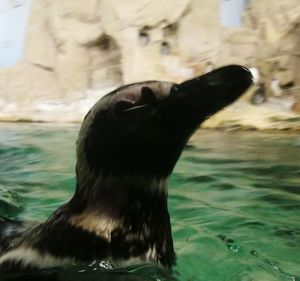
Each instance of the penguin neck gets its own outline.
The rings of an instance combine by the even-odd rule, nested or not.
[[[151,213],[167,210],[167,178],[158,177],[154,176],[138,175],[98,173],[90,176],[87,180],[82,180],[77,182],[77,188],[75,193],[69,204],[75,213],[86,212],[86,211],[113,218],[119,218],[124,215],[127,211],[135,206],[142,210],[147,214],[152,215]]]
[[[106,246],[113,260],[119,261],[128,257],[133,256],[143,261],[159,261],[160,263],[169,267],[175,262],[175,257],[171,233],[170,219],[167,206],[167,186],[166,179],[160,179],[135,175],[118,176],[114,175],[106,176],[100,175],[91,188],[78,187],[74,196],[66,207],[68,222],[71,226],[79,230],[88,232],[101,240]]]

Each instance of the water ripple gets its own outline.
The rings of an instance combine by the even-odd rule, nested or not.
[[[202,131],[184,151],[169,182],[169,210],[172,222],[173,237],[177,254],[177,263],[171,276],[154,265],[147,265],[124,269],[122,274],[115,272],[104,273],[87,266],[81,265],[51,273],[58,280],[124,280],[198,280],[209,281],[299,280],[300,274],[300,165],[299,136],[285,133],[235,132]],[[75,184],[74,172],[75,156],[74,148],[78,127],[59,128],[36,125],[24,129],[24,125],[5,125],[0,131],[0,215],[30,219],[44,219],[61,204],[70,198],[74,190]]]

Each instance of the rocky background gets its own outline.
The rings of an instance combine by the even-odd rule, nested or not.
[[[227,28],[220,25],[220,0],[141,0],[137,1],[127,0],[32,0],[32,5],[23,60],[11,68],[0,69],[0,121],[19,121],[76,122],[80,121],[93,103],[104,94],[121,84],[154,79],[179,82],[222,65],[235,63],[254,68],[259,73],[256,85],[241,100],[206,122],[205,127],[276,129],[300,129],[300,9],[299,0],[251,0],[243,17],[243,28]]]

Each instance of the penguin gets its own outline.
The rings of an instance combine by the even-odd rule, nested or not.
[[[240,97],[252,85],[252,75],[247,68],[237,65],[228,65],[179,84],[160,81],[146,81],[123,86],[109,93],[98,101],[87,114],[82,123],[76,145],[77,158],[76,169],[76,189],[74,195],[68,202],[57,209],[45,222],[36,224],[0,219],[0,272],[10,272],[45,269],[98,260],[107,260],[117,267],[141,263],[154,263],[168,269],[172,268],[176,261],[167,202],[168,189],[167,180],[190,137],[203,121]]]

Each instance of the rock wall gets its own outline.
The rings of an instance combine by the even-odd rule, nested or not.
[[[283,1],[276,3],[276,5],[270,5],[269,1],[264,0],[262,1],[253,0],[252,5],[247,12],[246,17],[248,17],[247,24],[250,28],[259,30],[259,34],[257,64],[262,67],[262,71],[268,77],[272,71],[274,78],[280,79],[281,85],[285,85],[291,82],[299,82],[300,77],[296,72],[299,62],[299,56],[300,52],[299,47],[300,37],[299,33],[300,23],[300,10],[299,1],[295,0]]]
[[[268,0],[252,0],[250,6],[245,15],[245,24],[249,29],[258,31],[257,52],[255,64],[260,70],[262,76],[262,80],[266,85],[270,96],[276,94],[272,88],[273,81],[277,81],[279,86],[279,91],[277,91],[277,96],[287,97],[290,96],[293,104],[291,109],[300,112],[297,105],[300,101],[299,95],[300,91],[300,27],[300,8],[299,1],[295,0],[285,0],[273,2]]]
[[[245,25],[241,28],[226,28],[221,26],[219,16],[220,0],[141,0],[137,1],[125,0],[32,0],[32,6],[24,57],[16,66],[0,70],[0,119],[13,120],[24,119],[46,121],[79,121],[94,101],[106,92],[120,84],[152,79],[180,81],[205,72],[215,67],[232,63],[242,64],[251,67],[255,66],[259,69],[262,79],[267,85],[267,94],[271,97],[270,91],[273,79],[277,81],[281,90],[289,93],[288,101],[272,103],[272,116],[283,113],[286,118],[291,118],[290,108],[297,112],[299,79],[299,35],[300,13],[298,0],[271,1],[267,0],[252,0],[244,16]],[[228,119],[231,114],[220,114],[206,126],[216,126],[224,124],[224,117],[231,125],[233,121]],[[246,107],[239,114],[247,111],[248,116],[258,108],[249,104],[250,93],[243,101]],[[251,121],[249,126],[260,127]]]

